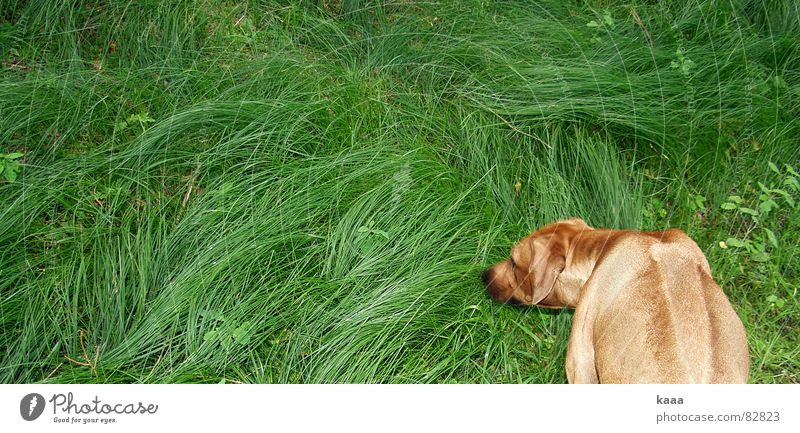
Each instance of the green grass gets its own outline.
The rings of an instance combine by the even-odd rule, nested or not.
[[[17,181],[0,180],[0,382],[82,383],[87,382],[565,382],[564,360],[572,313],[497,305],[483,293],[480,270],[504,257],[519,237],[553,219],[578,216],[595,226],[654,230],[681,227],[697,240],[749,333],[752,383],[796,383],[800,378],[800,259],[800,210],[777,197],[778,208],[757,219],[719,208],[733,194],[755,209],[760,200],[758,182],[782,188],[799,201],[800,193],[784,183],[787,168],[800,166],[800,12],[793,3],[768,0],[709,1],[363,2],[180,1],[74,2],[4,2],[0,14],[0,154],[25,153]],[[767,261],[718,243],[732,237],[767,245]],[[766,227],[777,236],[777,248],[764,237]]]

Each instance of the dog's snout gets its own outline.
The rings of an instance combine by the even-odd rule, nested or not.
[[[488,286],[491,280],[491,277],[490,272],[491,268],[487,268],[482,272],[481,277],[482,281],[485,286]]]
[[[481,277],[487,293],[491,298],[498,302],[506,304],[507,303],[519,305],[522,303],[513,297],[513,289],[503,280],[503,268],[498,265],[496,265],[486,269],[482,272]]]
[[[504,301],[500,295],[501,289],[497,285],[495,279],[496,277],[495,272],[492,267],[491,267],[484,270],[481,275],[482,280],[486,291],[489,296],[494,299],[498,301],[502,302]]]
[[[518,306],[522,306],[525,305],[524,303],[512,296],[505,301],[506,305],[507,304]]]

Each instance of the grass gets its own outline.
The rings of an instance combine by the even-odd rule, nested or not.
[[[210,1],[75,2],[6,2],[0,10],[0,154],[24,153],[17,181],[0,180],[0,383],[254,382],[565,382],[564,360],[572,313],[497,305],[483,293],[480,270],[507,255],[511,244],[534,228],[558,218],[580,216],[594,226],[656,230],[679,226],[695,238],[709,258],[714,274],[744,321],[751,347],[752,383],[797,383],[800,379],[799,210],[777,197],[778,208],[757,218],[719,208],[733,194],[755,209],[760,199],[759,181],[800,198],[787,182],[787,165],[797,170],[800,120],[800,12],[791,3],[767,0],[643,2],[590,1],[494,2],[238,2]],[[730,237],[767,245],[767,261],[718,244]],[[766,228],[777,235],[777,248],[763,237]]]

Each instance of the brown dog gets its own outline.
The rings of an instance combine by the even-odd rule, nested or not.
[[[703,253],[693,240],[680,230],[672,229],[662,232],[644,232],[628,230],[592,229],[581,219],[570,219],[545,226],[523,239],[512,249],[511,258],[484,271],[483,279],[490,296],[500,302],[555,308],[574,307],[575,311],[566,359],[566,372],[569,383],[747,383],[749,370],[749,352],[743,325],[723,292],[712,278],[709,265]]]

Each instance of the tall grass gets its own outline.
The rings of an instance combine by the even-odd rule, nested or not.
[[[698,240],[749,332],[755,383],[798,381],[798,310],[797,211],[787,208],[774,216],[783,249],[774,252],[769,273],[748,272],[746,255],[718,248],[718,241],[747,233],[718,207],[729,194],[751,195],[756,182],[772,179],[767,163],[797,165],[800,103],[797,14],[782,2],[627,4],[614,2],[460,3],[270,2],[228,3],[189,0],[181,2],[17,2],[0,10],[3,71],[0,77],[0,153],[25,152],[19,182],[0,182],[0,381],[16,382],[565,382],[563,366],[571,313],[514,308],[493,303],[482,291],[479,271],[504,256],[520,236],[551,220],[579,215],[595,226],[657,229],[678,225]],[[706,198],[707,211],[691,206],[697,194]],[[769,295],[785,300],[779,309]]]

